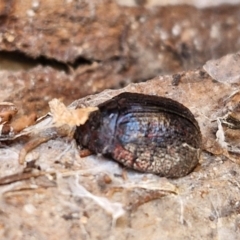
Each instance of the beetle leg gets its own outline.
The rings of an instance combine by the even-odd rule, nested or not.
[[[81,158],[89,156],[93,154],[89,149],[81,149],[80,152],[80,156]]]

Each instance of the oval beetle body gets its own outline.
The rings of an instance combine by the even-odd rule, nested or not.
[[[198,164],[201,150],[201,133],[198,124],[190,110],[181,104],[169,98],[133,93],[125,92],[103,103],[98,106],[99,110],[92,113],[85,124],[76,128],[74,136],[78,144],[87,148],[94,153],[100,153],[117,161],[127,167],[139,171],[153,173],[165,177],[173,178],[185,176]]]

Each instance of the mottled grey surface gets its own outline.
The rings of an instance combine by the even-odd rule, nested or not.
[[[95,155],[80,159],[75,143],[64,138],[52,140],[42,145],[28,154],[27,161],[36,159],[36,164],[44,175],[27,180],[5,185],[0,187],[1,195],[1,239],[25,239],[30,236],[37,239],[100,239],[174,239],[237,239],[240,232],[239,218],[240,196],[239,192],[240,170],[239,161],[236,156],[228,154],[216,141],[216,132],[218,127],[216,119],[224,114],[229,103],[239,104],[235,101],[231,102],[232,93],[238,88],[236,84],[214,81],[200,70],[190,72],[186,72],[178,86],[172,86],[172,76],[157,77],[149,82],[138,84],[132,84],[124,89],[114,91],[107,90],[97,95],[88,97],[74,102],[71,106],[88,105],[93,106],[103,102],[122,91],[128,91],[159,95],[171,97],[189,107],[197,119],[203,134],[204,148],[199,167],[192,173],[185,177],[173,180],[169,180],[150,174],[144,174],[124,169],[116,163],[100,156]],[[22,167],[18,165],[17,159],[19,150],[22,146],[22,142],[16,143],[0,148],[1,154],[0,173],[4,176],[21,171]],[[227,103],[221,99],[228,99]],[[237,129],[235,135],[240,133]]]

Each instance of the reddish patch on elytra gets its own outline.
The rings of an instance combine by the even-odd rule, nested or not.
[[[130,152],[125,149],[120,145],[116,145],[112,154],[112,156],[114,159],[128,167],[132,167],[132,166],[134,162],[134,155]]]
[[[137,159],[137,161],[135,161],[134,165],[134,169],[136,169],[140,171],[147,171],[151,165],[151,162],[147,159]]]

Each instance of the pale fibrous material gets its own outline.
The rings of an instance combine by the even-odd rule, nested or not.
[[[163,240],[176,239],[199,239],[199,235],[204,239],[239,239],[239,192],[240,172],[239,155],[240,129],[239,125],[240,81],[232,82],[232,78],[225,77],[225,82],[217,78],[214,80],[201,69],[192,71],[184,72],[178,85],[174,87],[172,75],[161,75],[149,81],[135,84],[130,84],[124,88],[116,90],[108,90],[74,101],[68,108],[70,112],[83,106],[90,107],[99,105],[123,92],[130,92],[167,97],[179,102],[191,110],[199,124],[203,139],[203,148],[200,163],[194,171],[187,176],[173,180],[147,173],[141,173],[124,168],[119,164],[100,155],[92,155],[85,157],[80,157],[78,149],[65,130],[69,130],[66,125],[58,128],[55,124],[54,111],[38,119],[35,124],[18,133],[18,137],[28,135],[30,140],[42,138],[47,141],[26,156],[29,168],[26,172],[26,165],[19,165],[19,152],[28,139],[27,137],[17,141],[2,143],[0,150],[0,171],[2,180],[0,206],[5,211],[1,216],[1,224],[0,239],[18,239],[22,236],[29,236],[34,228],[35,239],[50,239],[54,237],[58,239],[125,239],[159,239]],[[9,79],[0,71],[3,86],[7,86]],[[16,92],[20,85],[11,85],[11,91]],[[2,100],[7,99],[4,87],[2,87]],[[222,65],[229,73],[229,64]],[[216,70],[216,63],[211,69]],[[182,147],[188,147],[185,143]],[[239,57],[234,55],[235,60]],[[60,111],[56,114],[61,115]]]
[[[56,126],[60,126],[66,124],[68,124],[70,126],[78,126],[83,124],[87,121],[89,116],[91,112],[95,111],[99,108],[95,107],[91,107],[74,109],[70,109],[65,106],[59,99],[52,99],[49,103],[50,111],[53,117],[54,123]]]

